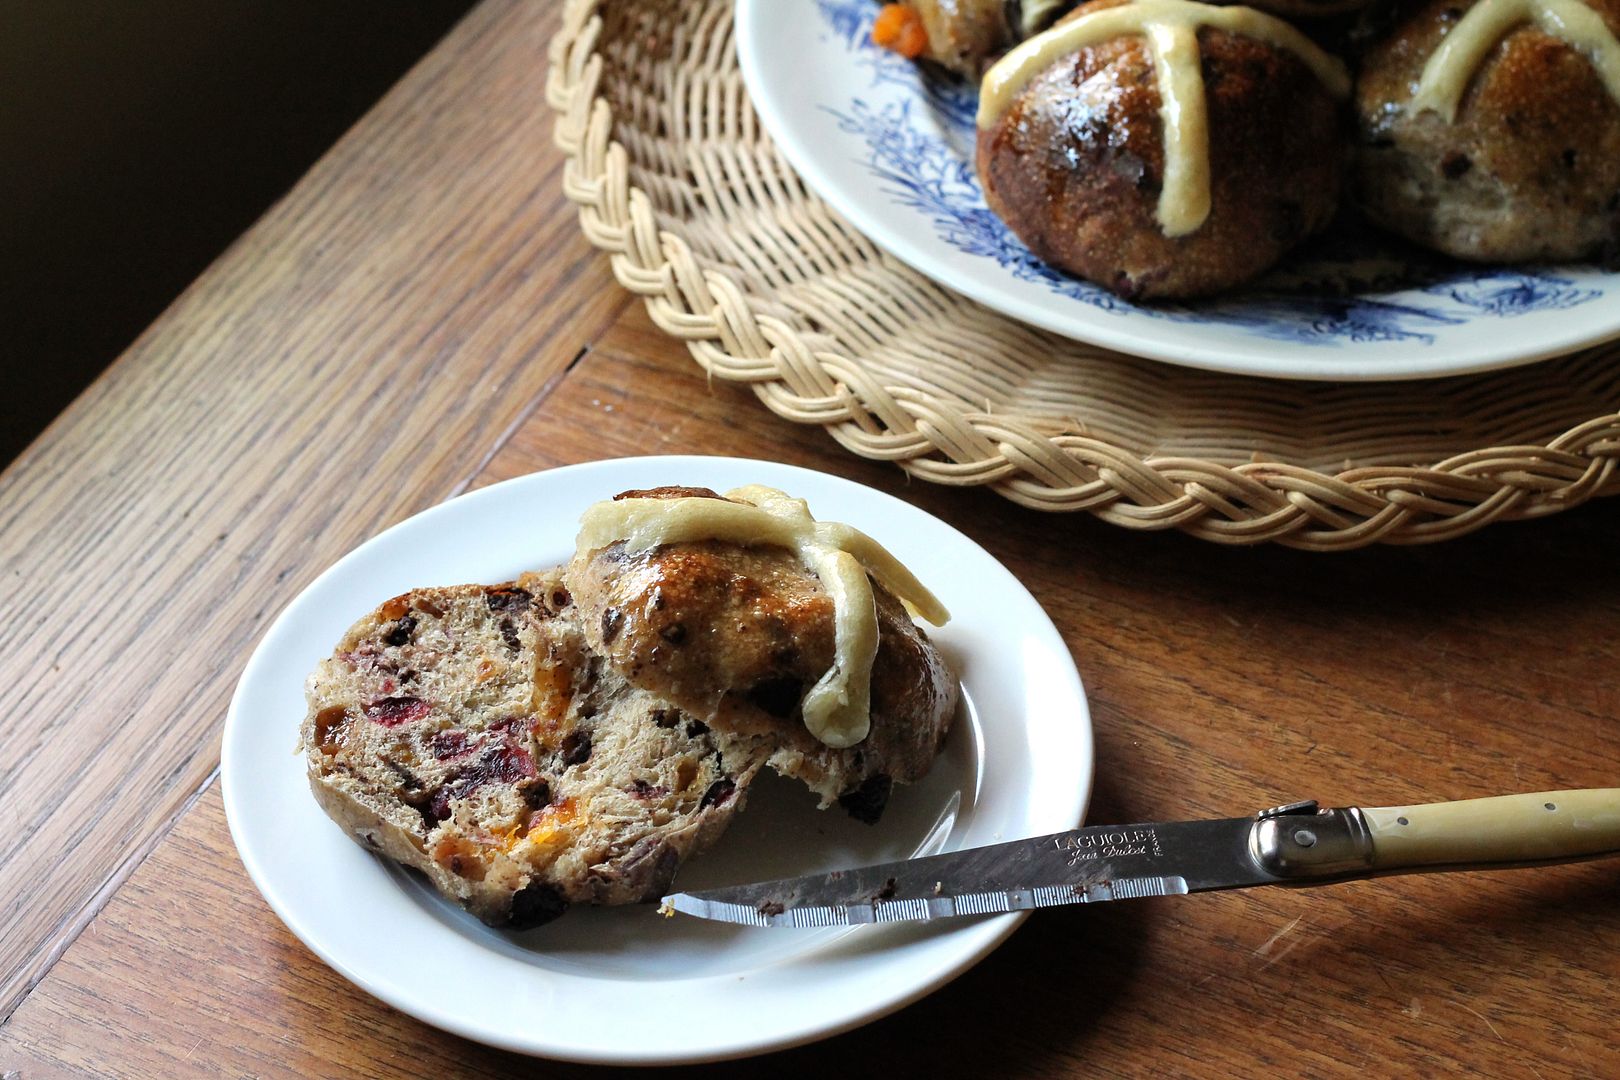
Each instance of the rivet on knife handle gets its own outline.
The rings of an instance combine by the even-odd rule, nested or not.
[[[1319,809],[1314,801],[1290,804],[1261,812],[1250,834],[1250,852],[1257,865],[1287,883],[1316,884],[1368,875],[1374,863],[1373,840],[1361,810],[1354,808]]]

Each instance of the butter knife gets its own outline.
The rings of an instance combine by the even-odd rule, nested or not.
[[[1309,886],[1384,875],[1525,867],[1576,861],[1620,853],[1620,792],[1619,788],[1545,792],[1408,806],[1325,808],[1312,801],[1289,803],[1244,818],[1098,826],[901,861],[665,897],[660,911],[755,926],[815,927],[941,919],[1073,904],[1272,885]]]

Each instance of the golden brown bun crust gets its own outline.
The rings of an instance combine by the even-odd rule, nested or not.
[[[977,167],[990,206],[1042,260],[1133,299],[1198,296],[1225,290],[1259,274],[1331,219],[1337,207],[1343,149],[1339,109],[1313,73],[1293,55],[1263,42],[1207,28],[1200,33],[1209,117],[1212,212],[1194,234],[1166,238],[1155,217],[1165,167],[1160,102],[1149,52],[1140,37],[1123,37],[1067,56],[1033,79],[992,127],[978,132]],[[1124,0],[1093,0],[1074,15],[1113,6]]]
[[[591,648],[628,682],[665,698],[692,714],[710,717],[718,733],[767,738],[780,749],[769,762],[779,771],[803,781],[826,800],[853,796],[865,785],[919,780],[937,755],[955,712],[957,681],[898,600],[874,582],[880,640],[872,674],[872,717],[869,737],[850,749],[834,750],[817,741],[805,728],[799,706],[802,696],[831,666],[834,656],[834,605],[816,577],[786,549],[709,541],[668,545],[628,558],[621,544],[577,557],[568,569],[568,585],[578,606]],[[720,497],[704,489],[670,489],[625,493],[643,497]]]
[[[1419,6],[1366,56],[1356,92],[1358,139],[1357,197],[1371,218],[1408,238],[1459,257],[1489,261],[1576,259],[1611,253],[1620,234],[1620,111],[1588,61],[1559,40],[1527,26],[1513,31],[1488,55],[1465,92],[1455,124],[1432,113],[1413,114],[1404,108],[1425,64],[1447,32],[1472,6],[1472,0],[1434,0]],[[1613,30],[1620,30],[1620,0],[1586,0]]]

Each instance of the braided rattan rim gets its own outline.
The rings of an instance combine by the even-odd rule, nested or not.
[[[1450,539],[1498,521],[1546,516],[1620,489],[1620,343],[1491,375],[1401,384],[1296,383],[1203,373],[1122,357],[1039,332],[982,308],[888,258],[807,191],[759,127],[740,80],[732,45],[730,0],[568,0],[550,55],[548,98],[557,113],[555,138],[567,155],[564,184],[588,239],[609,254],[617,280],[644,299],[655,324],[683,342],[710,377],[748,384],[771,411],[793,422],[820,425],[854,454],[892,461],[921,479],[948,485],[988,485],[1021,505],[1052,511],[1084,510],[1129,529],[1176,529],[1223,543],[1275,542],[1319,551]]]

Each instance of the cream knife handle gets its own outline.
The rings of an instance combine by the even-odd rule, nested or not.
[[[1374,874],[1397,872],[1407,868],[1482,867],[1568,861],[1620,852],[1620,789],[1589,789],[1522,794],[1408,806],[1363,808],[1362,812],[1372,842],[1371,869]]]

